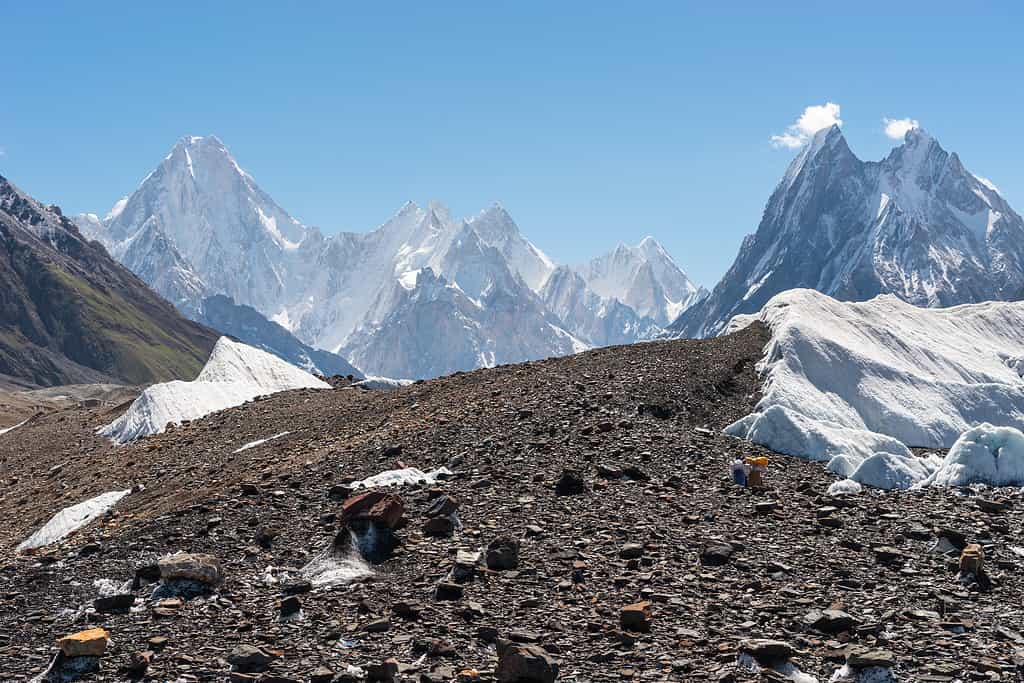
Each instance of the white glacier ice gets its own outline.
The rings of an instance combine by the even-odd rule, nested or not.
[[[350,483],[352,489],[391,486],[398,486],[421,483],[432,484],[439,479],[453,474],[446,466],[425,472],[414,467],[403,468],[385,471],[362,480]]]
[[[388,391],[398,389],[413,384],[415,380],[409,379],[398,379],[376,376],[368,376],[364,379],[354,383],[353,386],[366,389]]]
[[[366,562],[353,545],[349,550],[342,553],[330,548],[325,549],[312,558],[299,572],[307,579],[315,587],[344,585],[372,575],[373,571],[372,567]]]
[[[17,546],[18,551],[28,550],[43,547],[59,541],[104,514],[125,496],[129,494],[131,490],[121,490],[104,493],[80,503],[63,509],[57,513],[42,527]]]
[[[132,404],[126,412],[114,421],[97,431],[120,444],[164,431],[168,425],[197,419],[214,412],[240,405],[259,396],[300,388],[330,389],[330,385],[267,352],[221,337],[216,344],[209,359],[197,378],[189,382],[177,380],[150,386]]]
[[[920,458],[913,455],[897,455],[890,453],[877,453],[862,461],[850,476],[852,480],[871,487],[883,489],[908,489],[920,482],[933,472],[938,460],[932,458]]]
[[[0,428],[0,435],[5,434],[17,428],[22,426],[28,422],[28,419],[22,422],[9,427],[4,428]]]
[[[283,431],[272,436],[248,442],[232,452],[236,454],[259,446],[263,444],[283,437],[291,433],[290,431]]]
[[[889,295],[858,303],[842,302],[810,289],[789,290],[772,298],[756,317],[770,328],[772,336],[759,367],[765,379],[763,396],[753,413],[726,428],[727,433],[746,438],[783,453],[828,462],[831,471],[864,484],[886,488],[904,488],[923,482],[940,466],[937,458],[915,458],[908,447],[950,448],[964,432],[985,422],[1024,430],[1024,382],[1014,361],[1024,356],[1024,302],[990,302],[939,309],[918,308]],[[732,330],[751,321],[749,315],[729,326]]]
[[[827,495],[833,496],[844,495],[855,495],[862,492],[862,485],[856,481],[849,479],[844,479],[832,483],[827,490]]]
[[[1024,433],[1017,429],[1009,427],[998,427],[985,423],[963,433],[934,471],[923,483],[927,485],[958,486],[981,483],[997,486],[1024,486]]]

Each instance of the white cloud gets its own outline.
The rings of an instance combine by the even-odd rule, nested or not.
[[[894,140],[903,140],[907,132],[920,127],[919,121],[909,118],[897,119],[883,118],[884,130],[886,136]]]
[[[803,145],[818,131],[835,125],[842,126],[843,122],[840,116],[841,105],[831,102],[826,102],[825,104],[808,106],[794,124],[790,125],[783,134],[770,136],[773,147],[794,149]]]

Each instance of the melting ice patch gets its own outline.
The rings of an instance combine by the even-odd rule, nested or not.
[[[362,480],[350,483],[351,488],[365,488],[408,485],[421,483],[432,484],[436,482],[438,478],[442,478],[453,474],[447,467],[442,467],[426,472],[414,467],[410,467],[385,471]]]
[[[0,428],[0,435],[5,434],[17,428],[22,426],[28,422],[28,419],[22,422],[7,428]]]
[[[921,483],[940,467],[938,459],[915,458],[907,447],[950,448],[963,433],[984,422],[1024,429],[1024,384],[1016,360],[1024,357],[1024,302],[990,302],[939,309],[920,309],[887,294],[866,302],[839,302],[817,291],[789,290],[771,299],[757,316],[745,316],[729,327],[730,331],[759,318],[773,333],[759,367],[765,379],[763,397],[752,414],[729,426],[725,432],[766,445],[778,452],[828,462],[831,471],[864,484],[887,488],[904,488]],[[984,470],[972,470],[976,476],[987,476]]]
[[[850,495],[856,495],[862,492],[862,485],[856,481],[849,479],[846,479],[834,482],[827,488],[827,495],[833,496]]]
[[[346,552],[340,553],[331,548],[324,549],[299,571],[313,586],[326,586],[343,585],[373,575],[373,569],[361,556],[354,547]]]
[[[264,351],[221,337],[216,344],[207,363],[193,382],[173,381],[150,386],[132,404],[126,412],[114,421],[97,431],[120,444],[164,431],[169,424],[177,424],[242,404],[259,396],[300,388],[314,388],[329,389],[330,385],[294,366]]]
[[[33,549],[46,546],[61,540],[75,531],[85,526],[108,511],[125,496],[129,494],[130,490],[108,492],[62,510],[53,516],[46,524],[17,546],[18,551]]]
[[[234,453],[239,453],[254,448],[263,444],[283,437],[291,433],[290,431],[284,431],[269,437],[252,441],[245,444],[232,452]]]
[[[881,667],[872,667],[856,670],[845,664],[835,671],[829,681],[829,683],[896,683],[897,679],[890,669]]]
[[[388,391],[397,389],[414,384],[414,380],[408,379],[396,379],[377,376],[371,376],[367,375],[365,379],[354,383],[353,386],[359,387],[364,389]]]

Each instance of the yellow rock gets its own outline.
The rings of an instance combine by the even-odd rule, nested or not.
[[[105,629],[95,628],[78,632],[59,639],[58,643],[63,654],[68,657],[87,656],[102,656],[107,646],[109,634]]]

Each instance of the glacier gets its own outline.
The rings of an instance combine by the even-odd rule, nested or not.
[[[264,351],[221,337],[216,344],[207,362],[195,380],[189,381],[177,380],[150,386],[134,401],[124,414],[97,430],[99,434],[121,444],[164,431],[169,425],[197,419],[209,414],[242,404],[259,396],[300,388],[331,389],[329,384]]]
[[[735,319],[729,330],[759,319],[772,334],[759,368],[764,378],[763,393],[754,412],[726,428],[727,433],[759,443],[781,453],[827,462],[829,470],[844,478],[880,488],[908,488],[922,483],[942,467],[938,459],[913,456],[909,448],[950,449],[968,431],[985,423],[1024,430],[1024,382],[1014,363],[1024,352],[1024,302],[990,302],[945,308],[919,308],[888,294],[863,302],[842,302],[814,290],[800,289],[777,294],[757,315]],[[978,482],[997,484],[1004,480],[980,466],[972,468]],[[938,484],[966,480],[952,474],[934,479]],[[967,448],[972,454],[989,446]]]
[[[986,422],[963,433],[944,458],[922,485],[961,486],[982,482],[997,486],[1024,486],[1024,433],[1012,427],[996,427]]]

